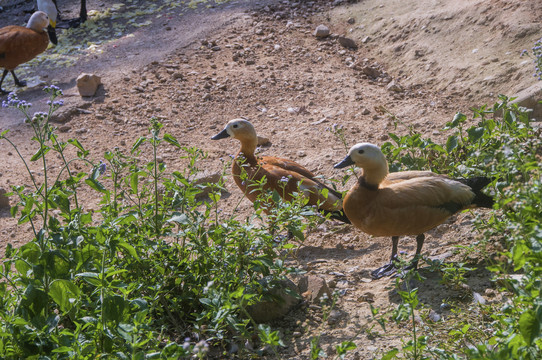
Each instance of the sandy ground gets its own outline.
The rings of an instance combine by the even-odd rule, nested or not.
[[[231,2],[211,7],[204,3],[194,10],[166,0],[155,1],[147,14],[135,15],[149,2],[135,1],[126,4],[122,10],[112,11],[114,1],[89,1],[88,8],[96,11],[87,25],[75,32],[60,32],[59,45],[20,69],[20,74],[40,85],[19,90],[18,96],[33,103],[33,111],[46,109],[46,98],[41,90],[44,84],[55,84],[64,89],[66,106],[61,109],[59,128],[62,139],[77,137],[97,161],[115,146],[127,152],[138,137],[145,134],[150,116],[156,116],[165,124],[165,130],[178,138],[183,145],[199,147],[210,154],[198,167],[209,172],[221,171],[221,158],[237,152],[238,143],[231,141],[210,142],[210,137],[220,131],[228,120],[242,116],[252,120],[259,134],[270,139],[272,145],[261,149],[261,153],[289,158],[326,177],[339,179],[345,174],[332,166],[346,155],[344,147],[329,130],[335,124],[344,127],[348,145],[363,141],[381,144],[389,139],[388,132],[405,134],[410,126],[436,141],[446,138],[440,130],[459,111],[470,115],[469,107],[493,103],[499,93],[512,95],[534,84],[532,61],[520,56],[521,49],[530,49],[539,36],[542,5],[536,1],[478,0],[447,1],[429,0],[408,1],[314,2]],[[359,348],[346,358],[367,360],[400,343],[406,328],[390,326],[386,333],[365,327],[370,315],[369,304],[385,310],[400,302],[392,279],[371,280],[368,272],[389,260],[390,239],[369,237],[354,228],[329,221],[310,234],[291,263],[323,278],[341,294],[333,322],[322,324],[319,308],[300,309],[276,326],[282,329],[286,341],[285,358],[307,359],[310,336],[321,334],[322,349],[331,352],[331,345],[352,338]],[[472,232],[472,219],[483,211],[460,214],[427,234],[424,253],[430,257],[478,262],[476,255],[456,255],[456,245],[475,244],[478,235]],[[423,315],[432,310],[452,320],[453,315],[441,309],[442,302],[459,302],[468,307],[471,297],[440,284],[440,275],[421,269],[427,280],[418,285]],[[31,131],[15,110],[0,109],[0,127],[8,130],[24,157],[35,153]],[[31,183],[14,151],[4,142],[0,142],[3,166],[0,172],[0,188]],[[18,226],[5,210],[0,219],[1,247],[22,245],[31,233],[27,225]],[[81,99],[75,87],[75,79],[82,71],[101,75],[103,86],[95,97]],[[11,0],[0,17],[0,26],[24,22],[31,10],[31,3]],[[469,278],[470,290],[496,302],[488,273],[480,265]],[[184,165],[175,149],[166,147],[160,156],[172,171]],[[230,177],[226,181],[230,196],[223,202],[226,213],[242,196]],[[322,24],[330,27],[332,35],[322,40],[314,36],[315,27]],[[406,238],[400,242],[400,250],[414,254],[415,239]],[[354,39],[358,48],[344,48],[338,41],[338,35]],[[238,216],[250,213],[251,202],[242,200]],[[76,5],[66,5],[66,15],[76,16]],[[85,196],[90,208],[97,202],[91,192]],[[38,164],[31,164],[35,175],[44,173]],[[9,75],[4,88],[14,89]],[[138,27],[128,21],[136,16]]]

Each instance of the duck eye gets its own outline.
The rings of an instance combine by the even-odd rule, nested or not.
[[[364,152],[364,150],[358,150],[359,155],[360,154],[363,154]]]
[[[238,124],[234,124],[233,127],[234,128],[238,128]]]

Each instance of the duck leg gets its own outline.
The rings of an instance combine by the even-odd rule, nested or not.
[[[12,70],[10,71],[14,79],[15,85],[20,86],[18,87],[23,87],[27,85],[27,82],[22,80],[19,80],[16,76],[14,72],[14,70]]]
[[[392,251],[391,258],[389,263],[371,272],[372,279],[378,279],[385,276],[389,276],[393,274],[397,271],[397,267],[395,266],[395,262],[397,259],[398,246],[399,236],[392,236]]]
[[[8,72],[8,70],[4,70],[2,76],[0,80],[0,94],[8,94],[8,92],[2,89],[1,86],[4,80],[4,79]]]
[[[413,260],[410,265],[409,265],[403,269],[407,271],[413,269],[417,269],[418,263],[421,256],[420,257],[421,250],[423,246],[425,238],[424,234],[420,234],[416,237],[417,245],[416,252]]]

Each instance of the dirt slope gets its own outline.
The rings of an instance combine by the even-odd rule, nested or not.
[[[179,14],[177,7],[140,18],[151,23],[119,38],[108,40],[98,53],[83,52],[75,63],[60,70],[47,69],[48,77],[40,72],[40,62],[33,64],[33,70],[47,83],[56,83],[65,89],[67,105],[63,110],[65,123],[59,124],[62,138],[77,137],[92,153],[95,161],[114,146],[127,152],[134,140],[146,133],[149,118],[156,115],[165,125],[165,130],[176,136],[184,145],[197,147],[209,152],[209,158],[198,165],[203,170],[214,172],[222,169],[222,159],[237,151],[238,144],[231,140],[209,141],[230,119],[241,116],[250,118],[260,135],[270,138],[272,146],[260,149],[262,153],[289,158],[324,176],[338,178],[344,174],[332,166],[344,157],[345,149],[329,130],[335,124],[344,127],[349,145],[365,140],[381,144],[388,139],[388,132],[404,133],[408,130],[402,124],[396,129],[390,114],[436,140],[443,137],[439,130],[458,110],[467,113],[474,103],[493,102],[497,93],[513,94],[533,83],[531,62],[518,56],[522,49],[531,47],[538,35],[531,29],[540,28],[541,6],[538,1],[388,1],[369,0],[354,4],[319,2],[283,2],[264,5],[236,2],[189,14],[193,19],[168,14]],[[292,264],[326,279],[332,288],[342,293],[333,322],[322,325],[322,312],[314,305],[306,312],[300,309],[279,324],[287,345],[283,358],[307,359],[310,336],[322,334],[321,343],[326,351],[338,342],[353,337],[358,348],[348,359],[369,359],[393,346],[398,346],[406,329],[390,326],[387,334],[364,327],[370,315],[369,304],[384,309],[400,301],[393,287],[394,279],[371,280],[368,272],[389,259],[390,239],[370,237],[349,226],[327,223],[309,235]],[[471,232],[474,213],[465,213],[428,233],[424,253],[430,256],[451,259],[456,246],[475,243],[477,235]],[[428,280],[418,286],[425,314],[431,309],[451,319],[454,315],[442,310],[441,303],[471,300],[461,292],[450,291],[440,284],[438,275],[422,269]],[[35,152],[29,127],[19,122],[20,114],[3,108],[0,112],[0,127],[11,129],[10,135],[26,157]],[[4,162],[0,178],[0,188],[30,183],[13,151],[4,142],[0,142]],[[104,86],[96,98],[80,100],[73,86],[75,77],[82,70],[95,72],[103,77]],[[30,233],[28,225],[19,226],[4,212],[0,222],[0,234],[5,244],[21,245]],[[495,302],[488,275],[481,266],[468,280],[473,290]],[[334,34],[345,34],[361,45],[356,49],[342,48],[335,35],[319,41],[312,34],[318,24],[326,24]],[[35,103],[34,111],[44,108],[45,100],[39,89],[22,90],[18,95]],[[167,148],[160,156],[172,171],[184,165],[175,149]],[[231,196],[224,200],[224,211],[229,213],[242,196],[231,179],[226,180]],[[400,249],[413,254],[415,241],[406,238],[400,242]],[[238,215],[243,216],[251,212],[251,203],[242,199]],[[361,69],[372,65],[382,76],[370,77]],[[86,194],[87,208],[97,205],[94,193]],[[401,86],[394,90],[386,87],[393,79]],[[37,163],[31,167],[36,174],[44,172]],[[113,4],[104,0],[104,9]],[[89,8],[101,6],[91,2]]]

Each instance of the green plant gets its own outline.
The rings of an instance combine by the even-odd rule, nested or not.
[[[51,115],[62,104],[56,98],[62,94],[58,88],[50,87],[46,90],[51,94],[50,111],[46,114],[27,115],[30,105],[11,94],[3,105],[21,109],[34,130],[37,151],[28,164],[6,131],[1,134],[0,141],[8,141],[19,155],[34,185],[32,189],[15,186],[12,193],[19,198],[12,211],[21,224],[30,223],[34,237],[18,249],[8,246],[2,265],[0,289],[0,356],[10,358],[54,357],[59,358],[168,358],[207,357],[210,352],[220,352],[236,344],[240,356],[257,356],[243,344],[255,336],[276,353],[281,343],[278,332],[255,324],[247,314],[246,307],[261,298],[258,281],[264,277],[282,278],[291,270],[284,265],[283,258],[292,245],[276,240],[275,233],[287,230],[302,240],[304,231],[320,220],[313,210],[305,207],[301,196],[292,203],[281,202],[276,194],[265,194],[278,202],[267,217],[258,203],[251,217],[239,220],[235,215],[225,216],[218,205],[223,184],[199,184],[194,181],[199,172],[198,163],[207,157],[201,150],[184,147],[153,118],[150,123],[149,135],[138,139],[128,155],[117,148],[105,153],[102,160],[94,160],[90,152],[76,139],[61,141],[49,120]],[[169,172],[165,162],[159,161],[158,155],[164,142],[179,149],[186,164],[185,168]],[[102,199],[95,209],[84,206],[82,200],[98,193]],[[41,161],[45,170],[39,179],[31,170],[31,162]],[[65,149],[71,145],[75,150],[75,157],[68,160]],[[80,163],[87,171],[74,170],[74,162]],[[211,189],[206,200],[200,196],[204,189]],[[140,160],[150,153],[149,161]]]
[[[484,106],[473,110],[473,119],[468,119],[466,115],[459,113],[446,126],[444,131],[452,131],[444,144],[437,144],[409,128],[408,134],[402,136],[390,134],[391,141],[382,146],[391,164],[392,170],[427,169],[454,177],[484,175],[493,178],[495,187],[493,191],[497,201],[495,208],[499,210],[477,220],[474,225],[483,237],[478,246],[492,246],[505,249],[500,256],[493,256],[484,249],[475,253],[486,255],[497,284],[501,284],[501,291],[511,291],[511,301],[500,305],[496,304],[479,312],[480,318],[473,318],[467,323],[460,321],[456,323],[458,328],[447,331],[448,340],[439,340],[438,346],[429,346],[423,337],[416,337],[417,328],[413,327],[411,340],[403,350],[405,356],[414,358],[422,356],[424,351],[443,359],[454,359],[460,357],[472,359],[535,359],[541,356],[541,331],[540,282],[541,244],[539,220],[542,216],[539,204],[542,199],[539,162],[542,146],[539,129],[531,127],[528,110],[519,106],[504,96],[499,96],[499,101],[491,107]],[[431,264],[444,270],[443,282],[461,287],[468,268],[461,264]],[[414,289],[401,293],[403,301],[398,310],[403,310],[403,316],[414,314],[412,305],[416,304]],[[449,351],[459,339],[469,339],[468,347],[463,346],[458,354],[453,354]],[[399,350],[395,349],[382,357],[388,359],[399,356]],[[481,331],[487,318],[491,319],[491,331]]]

